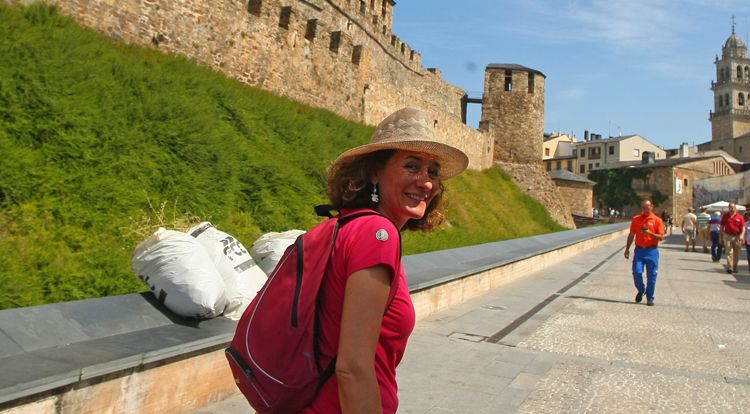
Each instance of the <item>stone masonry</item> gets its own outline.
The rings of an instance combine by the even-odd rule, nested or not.
[[[546,173],[540,161],[535,164],[523,164],[499,162],[495,164],[500,167],[508,173],[513,179],[520,189],[536,199],[547,208],[552,218],[562,225],[571,228],[575,228],[570,207],[564,202],[561,194],[558,189]]]
[[[493,139],[495,144],[494,160],[499,161],[517,163],[538,163],[542,153],[544,129],[544,83],[545,77],[541,72],[518,65],[508,64],[493,64],[486,67],[484,89],[484,100],[482,108],[482,119],[480,129],[487,132]]]

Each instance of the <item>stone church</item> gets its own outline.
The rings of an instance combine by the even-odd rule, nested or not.
[[[715,59],[716,71],[716,80],[711,82],[711,89],[714,94],[714,107],[709,116],[712,128],[712,136],[711,141],[699,145],[699,150],[723,150],[743,162],[750,162],[750,101],[750,60],[747,54],[747,47],[741,39],[735,32],[735,25],[733,24],[731,34],[722,48],[721,59],[717,55]]]

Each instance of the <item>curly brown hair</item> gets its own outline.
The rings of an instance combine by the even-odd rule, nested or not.
[[[334,208],[340,210],[344,208],[366,208],[377,210],[377,204],[372,202],[370,197],[373,187],[370,178],[383,168],[391,157],[395,154],[397,150],[381,150],[360,156],[347,159],[332,165],[328,170],[327,194]],[[443,197],[446,189],[441,182],[439,191],[426,208],[424,216],[420,219],[409,219],[402,229],[409,230],[430,231],[440,226],[445,220]]]

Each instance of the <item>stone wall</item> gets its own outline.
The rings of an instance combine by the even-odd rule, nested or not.
[[[517,65],[489,65],[485,71],[484,100],[482,107],[482,119],[480,129],[487,132],[494,140],[494,160],[515,163],[538,163],[542,153],[544,129],[544,99],[545,89],[544,76],[535,70],[521,67]]]
[[[555,183],[564,203],[568,206],[572,214],[580,216],[589,217],[593,216],[592,208],[593,204],[593,185],[585,183],[565,180],[553,180]]]
[[[570,208],[566,204],[563,200],[563,196],[544,170],[543,164],[539,161],[534,164],[522,164],[501,162],[497,162],[496,165],[506,171],[513,179],[520,189],[533,197],[546,207],[553,219],[565,227],[575,228]]]
[[[123,42],[154,46],[164,51],[182,54],[249,84],[310,105],[331,110],[346,118],[374,125],[395,110],[407,106],[424,109],[434,120],[439,136],[467,152],[473,170],[492,167],[492,138],[463,124],[461,104],[465,91],[443,80],[439,71],[422,68],[420,54],[392,33],[393,3],[389,0],[363,1],[339,0],[264,0],[207,2],[200,0],[46,0],[84,24]],[[36,0],[11,0],[12,3],[31,3]]]

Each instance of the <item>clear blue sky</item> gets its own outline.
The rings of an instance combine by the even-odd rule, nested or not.
[[[661,147],[674,148],[683,142],[696,144],[710,140],[711,132],[708,116],[714,104],[709,82],[715,79],[714,59],[730,34],[734,14],[737,33],[749,47],[750,0],[588,0],[441,0],[431,1],[395,0],[394,33],[421,54],[424,67],[440,67],[446,80],[467,91],[470,97],[481,97],[485,67],[491,63],[515,63],[541,71],[546,75],[545,131],[572,132],[582,141],[584,129],[606,136],[640,134]],[[479,119],[479,105],[470,105],[469,124],[476,127]]]

